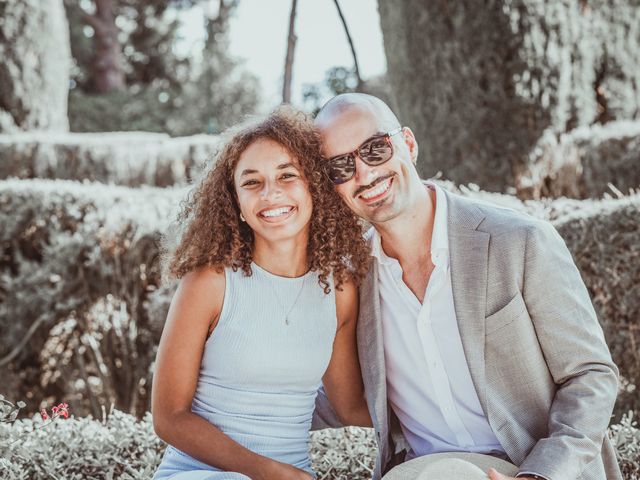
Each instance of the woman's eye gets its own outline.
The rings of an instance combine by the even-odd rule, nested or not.
[[[281,178],[286,179],[296,178],[298,176],[292,173],[284,173]]]
[[[258,184],[259,183],[255,180],[249,180],[245,182],[240,186],[244,187],[253,186]]]

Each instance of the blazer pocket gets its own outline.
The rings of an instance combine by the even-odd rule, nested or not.
[[[521,293],[519,290],[514,297],[501,309],[485,318],[485,335],[491,334],[512,323],[523,314],[527,312],[527,308]]]

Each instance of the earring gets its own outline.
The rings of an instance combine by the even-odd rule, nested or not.
[[[240,213],[240,218],[242,222],[246,222],[246,220],[242,213]]]

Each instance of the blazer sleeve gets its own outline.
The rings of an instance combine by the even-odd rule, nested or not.
[[[527,232],[523,286],[523,295],[548,367],[558,388],[549,412],[547,437],[540,439],[520,466],[520,472],[535,472],[551,480],[577,479],[589,462],[599,455],[618,391],[618,370],[613,362],[589,295],[570,253],[563,240],[553,226],[546,222],[536,222]]]

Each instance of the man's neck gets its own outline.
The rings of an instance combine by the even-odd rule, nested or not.
[[[399,261],[403,266],[429,256],[435,216],[435,191],[425,187],[421,190],[407,210],[392,220],[383,224],[374,225],[381,238],[382,247],[386,255]]]

